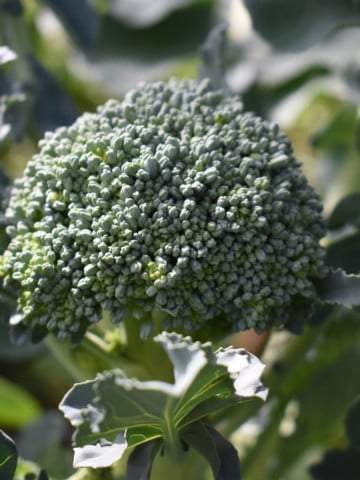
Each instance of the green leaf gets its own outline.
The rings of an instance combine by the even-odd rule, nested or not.
[[[346,429],[347,435],[349,439],[351,447],[359,449],[360,447],[360,397],[351,407],[348,412],[346,419]]]
[[[46,131],[53,130],[59,126],[70,125],[75,121],[79,113],[76,108],[73,102],[59,83],[55,76],[47,70],[44,67],[34,56],[29,55],[28,60],[32,73],[36,81],[36,87],[34,90],[34,116],[33,121],[39,133],[43,135]],[[47,100],[51,97],[51,103]]]
[[[14,16],[18,16],[22,14],[23,12],[23,6],[21,0],[3,0],[0,4],[0,9],[2,9],[7,13]]]
[[[19,386],[0,376],[0,424],[10,427],[21,427],[36,419],[40,412],[41,408],[37,401],[29,394]]]
[[[126,474],[126,480],[148,480],[150,477],[151,468],[154,457],[161,445],[161,442],[158,440],[154,440],[146,443],[138,445],[133,451],[129,457]]]
[[[336,270],[328,273],[326,277],[319,279],[314,282],[318,292],[320,299],[326,302],[341,304],[346,307],[349,308],[360,305],[360,276],[354,275],[348,275],[342,270]]]
[[[13,440],[4,432],[0,429],[0,476],[1,480],[13,480],[16,467],[17,463],[17,451],[16,446]]]
[[[206,415],[222,408],[239,403],[246,398],[256,396],[265,399],[267,392],[259,380],[264,367],[258,359],[243,349],[234,349],[230,348],[213,351],[210,343],[201,344],[179,334],[163,332],[154,339],[160,343],[172,362],[174,369],[174,384],[158,380],[141,382],[135,379],[129,379],[119,370],[108,371],[98,375],[94,381],[77,384],[67,393],[60,405],[60,409],[76,428],[74,439],[77,450],[75,462],[75,467],[90,466],[86,459],[91,457],[92,466],[106,466],[122,456],[127,447],[140,445],[148,441],[163,438],[166,453],[174,457],[182,455],[181,431],[185,426]],[[194,418],[193,412],[197,412]]]
[[[72,472],[72,458],[66,444],[68,439],[68,425],[61,413],[56,410],[47,410],[30,424],[17,433],[17,446],[19,454],[21,458],[29,459],[46,470],[50,475],[56,478],[66,478]]]
[[[215,480],[241,480],[240,464],[237,452],[233,445],[228,441],[214,429],[207,425],[201,422],[197,422],[186,429],[182,436],[185,442],[186,442],[200,453],[207,461],[211,467],[213,474]]]
[[[359,454],[358,450],[352,449],[341,451],[331,451],[326,454],[321,462],[311,467],[310,471],[314,480],[355,480],[360,478],[360,469]]]
[[[341,200],[336,206],[330,215],[327,222],[327,227],[330,229],[338,229],[348,224],[358,224],[360,217],[360,193],[356,192],[348,195]]]
[[[314,2],[311,0],[307,0],[300,2],[297,0],[275,0],[271,1],[259,0],[245,0],[245,4],[249,11],[253,22],[254,27],[264,39],[271,43],[274,47],[280,50],[303,50],[322,40],[332,31],[338,26],[345,23],[352,23],[360,20],[359,10],[356,9],[352,0],[318,0]]]
[[[332,268],[345,270],[348,274],[356,274],[360,272],[360,231],[340,239],[330,244],[326,250],[326,263]]]
[[[78,0],[75,2],[72,0],[46,0],[46,3],[53,9],[56,14],[63,22],[66,28],[81,48],[88,49],[92,48],[96,43],[99,31],[99,22],[97,14],[91,3],[87,0]]]
[[[358,119],[358,110],[356,105],[349,104],[343,107],[326,126],[322,131],[316,134],[313,140],[313,145],[319,148],[334,149],[345,148],[355,145],[356,137],[356,131]]]
[[[102,468],[111,465],[121,458],[128,445],[124,432],[120,432],[112,442],[102,441],[99,442],[95,445],[87,445],[74,448],[74,466],[77,467]]]

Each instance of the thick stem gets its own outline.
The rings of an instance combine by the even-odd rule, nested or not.
[[[209,480],[213,478],[210,472],[209,467],[206,462],[197,452],[191,449],[184,453],[181,463],[174,462],[166,452],[167,451],[162,452],[155,457],[151,474],[151,480],[163,480],[167,479],[176,480]]]
[[[165,453],[173,463],[180,464],[185,460],[185,454],[184,447],[179,436],[178,431],[172,420],[172,415],[171,415],[173,399],[169,398],[166,406],[164,412],[162,429],[163,433],[163,437],[165,449]]]
[[[142,322],[138,321],[130,312],[123,321],[126,337],[125,354],[129,359],[141,364],[148,372],[152,379],[160,379],[164,381],[173,381],[172,369],[168,358],[159,344],[154,341],[152,337],[145,339],[141,338],[141,333]],[[153,312],[152,317],[152,335],[160,334],[163,320],[166,314],[161,312]]]

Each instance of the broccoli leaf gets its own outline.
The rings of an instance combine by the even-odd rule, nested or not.
[[[356,232],[339,239],[328,246],[326,250],[326,263],[331,267],[337,269],[337,268],[345,270],[349,274],[358,274],[360,271],[360,257],[359,253],[360,239],[360,232]]]
[[[47,70],[43,66],[34,56],[29,56],[28,60],[33,74],[36,79],[36,88],[34,102],[34,115],[36,124],[39,131],[42,135],[46,131],[53,130],[59,126],[70,125],[77,117],[78,113],[76,108],[72,101],[54,76]],[[47,100],[51,98],[51,103]]]
[[[335,271],[331,271],[326,277],[315,282],[320,299],[327,302],[341,304],[348,308],[360,305],[360,276],[356,275],[348,275],[341,269]]]
[[[357,401],[351,406],[348,412],[346,419],[346,429],[347,435],[349,439],[351,447],[355,448],[360,449],[360,396]]]
[[[17,449],[15,444],[13,440],[0,429],[0,476],[1,480],[13,480],[16,467],[17,463]]]
[[[303,50],[322,40],[332,31],[338,26],[345,23],[352,23],[360,20],[359,11],[352,0],[318,0],[317,2],[309,1],[301,2],[293,0],[276,0],[271,2],[267,2],[263,0],[245,0],[245,4],[251,15],[254,27],[260,34],[276,48],[282,50]]]
[[[354,449],[350,449],[342,451],[338,450],[328,451],[321,462],[311,467],[310,471],[314,480],[337,480],[340,478],[343,480],[354,480],[360,477],[359,451]]]
[[[360,215],[360,193],[356,192],[348,195],[343,198],[336,206],[330,216],[328,220],[327,225],[329,229],[337,229],[351,223],[359,225]]]
[[[359,451],[360,443],[360,400],[358,399],[350,408],[347,414],[346,421],[346,429],[347,435],[350,441],[350,446],[343,450],[333,450],[326,452],[323,459],[319,463],[312,466],[310,470],[314,480],[334,480],[340,478],[344,480],[352,480],[360,477]]]
[[[127,446],[132,447],[142,444],[151,440],[162,439],[166,451],[181,455],[183,450],[182,435],[184,428],[208,414],[228,406],[238,404],[246,398],[256,396],[265,399],[267,392],[259,380],[264,366],[256,357],[242,349],[234,349],[230,348],[213,351],[210,343],[202,344],[174,333],[163,333],[154,338],[166,352],[174,367],[174,384],[157,380],[144,382],[128,378],[119,370],[108,371],[98,375],[94,381],[77,384],[67,393],[60,405],[60,409],[76,428],[74,439],[76,447],[75,452],[75,466],[108,466],[121,457]]]
[[[24,9],[21,0],[2,0],[0,3],[0,9],[2,9],[7,13],[13,16],[18,16],[22,14]]]
[[[78,0],[75,2],[72,0],[45,0],[49,5],[60,18],[71,35],[81,48],[86,49],[92,48],[95,44],[97,40],[99,31],[99,22],[97,14],[91,3],[87,0]]]
[[[40,404],[28,393],[21,386],[16,384],[5,378],[0,376],[0,389],[1,393],[0,400],[0,424],[14,428],[23,426],[36,419],[40,412]]]
[[[154,457],[160,446],[159,438],[158,440],[153,440],[146,443],[138,445],[133,451],[129,457],[126,474],[126,480],[148,480],[151,470],[152,462]]]
[[[193,447],[207,460],[211,467],[215,480],[241,480],[240,464],[236,450],[230,442],[228,441],[213,428],[200,422],[197,422],[185,431],[183,437],[186,442]]]

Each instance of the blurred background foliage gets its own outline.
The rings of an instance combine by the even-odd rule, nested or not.
[[[224,20],[228,22],[224,77],[230,89],[241,95],[246,108],[280,124],[293,141],[295,152],[311,182],[322,195],[329,233],[324,240],[329,264],[356,274],[360,273],[360,2],[356,0],[243,0],[42,0],[0,0],[0,165],[2,169],[0,177],[0,249],[6,245],[3,216],[10,179],[19,176],[44,132],[71,123],[82,111],[92,111],[110,96],[120,97],[139,82],[175,77],[197,77],[201,66],[201,51],[211,56],[211,46],[202,48],[210,31]],[[323,306],[318,309],[310,325],[298,336],[285,332],[272,332],[262,355],[268,367],[264,380],[272,392],[266,405],[258,403],[228,412],[216,419],[220,429],[231,437],[239,450],[245,480],[309,480],[358,480],[360,420],[358,400],[360,393],[360,310]],[[67,425],[54,409],[74,379],[47,354],[46,345],[12,345],[7,337],[6,320],[14,309],[1,293],[0,326],[0,426],[16,437],[22,458],[41,464],[53,478],[63,478],[71,473],[70,431]],[[83,347],[70,350],[74,362],[92,375],[100,367]],[[245,337],[231,339],[241,345]],[[254,351],[260,355],[262,347],[256,346]]]

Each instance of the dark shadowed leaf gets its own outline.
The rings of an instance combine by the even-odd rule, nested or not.
[[[317,280],[314,282],[321,300],[328,302],[341,304],[348,308],[360,305],[360,276],[354,275],[348,275],[342,270],[330,271],[325,278]]]
[[[215,480],[241,480],[240,464],[237,452],[233,445],[218,432],[210,426],[200,422],[196,422],[186,429],[182,435],[183,440],[200,453],[204,457],[211,467],[213,474]]]
[[[314,480],[358,480],[360,477],[360,471],[359,450],[355,449],[349,449],[342,451],[331,451],[326,453],[321,463],[313,466],[309,469]]]
[[[161,440],[153,440],[146,443],[138,445],[133,451],[129,457],[127,467],[126,476],[126,480],[148,480],[150,476],[152,464],[154,457],[161,445]]]
[[[98,38],[99,30],[99,20],[96,12],[90,1],[86,0],[45,0],[62,21],[70,34],[82,49],[89,49],[95,46]]]
[[[70,431],[68,423],[58,410],[48,409],[33,422],[20,430],[17,435],[17,446],[20,459],[21,458],[39,465],[49,473],[53,478],[66,478],[72,471],[72,458],[67,445],[69,438]]]
[[[4,432],[0,429],[0,480],[13,480],[16,467],[17,463],[17,451],[16,446],[13,440]]]
[[[34,103],[34,115],[36,124],[40,134],[43,134],[45,131],[52,130],[59,126],[71,125],[77,117],[78,113],[74,105],[55,77],[40,64],[34,57],[30,57],[29,62],[36,79],[36,89]]]
[[[245,0],[245,3],[251,15],[254,27],[262,36],[276,48],[280,50],[302,50],[322,40],[337,26],[344,23],[352,23],[360,20],[359,10],[356,9],[352,0],[318,0],[315,2],[312,0],[305,0],[301,2],[294,0],[275,0],[271,1],[261,0]]]
[[[338,229],[348,224],[352,223],[358,225],[360,220],[360,193],[356,192],[349,195],[345,197],[338,203],[329,217],[327,223],[327,227],[330,229]]]
[[[349,410],[346,419],[346,430],[349,441],[352,448],[360,449],[360,398]]]
[[[1,0],[0,3],[0,10],[2,9],[7,13],[11,15],[16,16],[21,15],[23,12],[23,6],[21,0]]]
[[[201,1],[188,8],[178,10],[163,21],[140,29],[133,28],[114,17],[107,15],[102,18],[101,33],[98,44],[89,61],[82,56],[77,58],[72,64],[75,72],[82,76],[95,76],[101,85],[114,95],[122,95],[141,81],[152,81],[173,75],[179,58],[194,57],[199,51],[200,47],[213,24],[214,16],[214,11]]]
[[[37,480],[49,480],[49,478],[47,474],[44,470],[41,470],[38,476]]]
[[[342,269],[351,274],[358,274],[360,271],[360,233],[354,233],[343,238],[329,245],[326,251],[326,262],[330,267]]]

